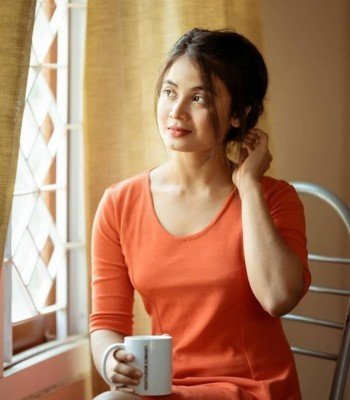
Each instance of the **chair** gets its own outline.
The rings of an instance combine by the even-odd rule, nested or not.
[[[335,367],[329,400],[341,400],[343,399],[350,359],[350,303],[349,301],[347,312],[344,323],[339,323],[292,314],[285,315],[282,319],[316,325],[329,328],[338,329],[343,331],[339,350],[337,354],[332,354],[303,348],[291,346],[292,351],[297,354],[335,361]],[[346,226],[348,232],[350,233],[350,210],[342,200],[330,191],[318,185],[312,183],[296,182],[290,182],[295,188],[298,193],[317,197],[330,205],[340,217]],[[320,293],[332,296],[346,296],[350,299],[350,290],[329,288],[310,285],[309,292]],[[321,255],[309,254],[308,260],[329,263],[333,263],[350,264],[350,258],[332,257]]]

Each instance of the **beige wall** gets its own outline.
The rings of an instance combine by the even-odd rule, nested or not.
[[[91,400],[92,397],[91,392],[91,383],[87,376],[85,378],[75,381],[68,383],[65,385],[56,388],[49,392],[38,397],[33,397],[30,399],[47,400]]]
[[[350,205],[350,170],[349,166],[350,144],[350,2],[346,0],[262,0],[262,9],[265,57],[269,68],[271,83],[268,99],[271,125],[270,135],[273,147],[273,175],[288,180],[310,181],[321,185],[333,191]],[[340,221],[327,207],[303,197],[306,211],[309,253],[319,252],[324,254],[350,256],[348,236]],[[327,399],[333,370],[332,362],[296,356],[304,400]],[[294,344],[305,345],[326,351],[336,351],[339,334],[327,331],[288,323],[286,327],[288,337]],[[345,300],[329,300],[320,295],[309,294],[297,309],[302,312],[317,317],[324,316],[331,320],[342,321],[346,307]],[[337,267],[312,263],[313,284],[350,288],[350,274],[345,266]],[[346,397],[350,398],[349,383]]]

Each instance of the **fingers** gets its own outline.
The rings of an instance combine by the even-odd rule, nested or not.
[[[246,148],[250,154],[250,151],[254,150],[262,143],[267,145],[268,141],[268,135],[263,131],[259,129],[250,129],[246,134],[244,137],[242,147]]]
[[[113,355],[113,356],[117,361],[124,362],[124,363],[133,361],[134,357],[132,354],[130,354],[123,350],[116,350]]]
[[[126,363],[134,360],[134,355],[127,353],[123,350],[117,350],[113,355],[116,360],[116,363],[111,372],[110,377],[113,382],[122,384],[127,385],[138,385],[141,377],[143,373],[138,369]],[[126,390],[129,392],[131,390]]]
[[[113,369],[114,372],[124,375],[131,378],[136,379],[138,380],[141,376],[142,375],[141,371],[137,369],[122,362],[117,362],[116,366]]]
[[[259,129],[250,129],[246,134],[244,138],[242,143],[242,147],[240,155],[239,165],[241,165],[249,155],[257,149],[259,149],[259,153],[263,156],[264,164],[266,164],[268,169],[273,159],[268,146],[268,135],[263,131]]]
[[[260,139],[263,139],[268,140],[268,136],[266,132],[265,132],[260,129],[252,128],[247,132],[254,135]]]

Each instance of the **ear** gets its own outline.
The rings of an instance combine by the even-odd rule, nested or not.
[[[231,125],[236,128],[238,128],[240,125],[240,119],[238,117],[234,116],[232,117],[231,118]],[[246,116],[248,115],[251,109],[251,106],[247,106],[249,107],[246,107]]]
[[[240,122],[239,118],[235,117],[231,117],[231,124],[234,128],[238,128],[240,126]]]

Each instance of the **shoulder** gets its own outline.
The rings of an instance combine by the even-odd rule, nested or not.
[[[116,222],[118,226],[122,221],[124,217],[129,218],[133,215],[140,213],[144,209],[147,199],[145,194],[149,169],[142,172],[113,184],[106,188],[99,203],[96,215],[101,218],[103,215],[106,220],[110,220]]]
[[[131,206],[136,203],[136,200],[140,200],[144,197],[147,181],[149,169],[115,183],[112,184],[105,189],[100,202],[100,207],[108,208],[110,211],[115,212],[117,208],[120,210],[124,208],[123,205],[127,206]]]
[[[266,198],[280,194],[281,196],[285,193],[292,193],[296,194],[296,191],[293,185],[286,181],[281,179],[277,179],[269,176],[264,176],[262,177],[261,182],[264,194]]]
[[[281,179],[277,179],[269,176],[264,176],[261,181],[263,191],[264,195],[269,205],[280,204],[294,204],[302,207],[302,204],[297,192],[293,185],[286,181]]]
[[[108,196],[113,199],[127,196],[132,194],[136,195],[143,191],[145,186],[146,181],[148,176],[149,170],[147,169],[137,174],[125,179],[111,185],[105,191]]]

